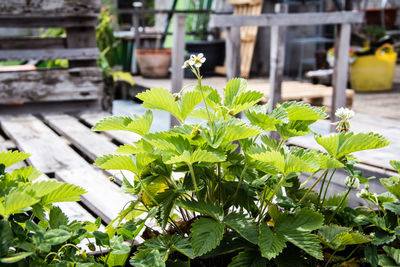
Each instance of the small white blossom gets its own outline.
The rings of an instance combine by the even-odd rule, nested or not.
[[[199,53],[197,56],[193,55],[190,56],[189,62],[188,62],[190,66],[193,66],[197,68],[201,67],[202,65],[206,60],[206,59],[202,53]]]
[[[357,177],[351,176],[347,176],[345,180],[345,185],[350,188],[354,189],[358,189],[360,185],[359,179],[355,178]]]
[[[353,118],[355,114],[352,110],[345,108],[341,107],[343,108],[338,108],[335,113],[336,114],[334,115],[343,120],[349,120]]]

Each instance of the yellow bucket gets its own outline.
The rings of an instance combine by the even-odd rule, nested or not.
[[[393,49],[392,45],[388,44],[385,44],[376,50],[375,55],[358,56],[355,61],[350,67],[350,82],[353,89],[360,92],[383,91],[391,90],[392,86],[397,54]]]

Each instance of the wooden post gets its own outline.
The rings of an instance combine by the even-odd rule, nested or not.
[[[226,44],[226,64],[227,68],[226,71],[227,75],[227,79],[229,80],[236,77],[240,77],[241,54],[241,46],[240,31],[240,27],[227,27],[226,29],[227,33]]]
[[[94,27],[67,27],[66,30],[67,37],[66,38],[67,44],[67,48],[87,48],[91,47],[96,48],[96,35]],[[96,60],[69,60],[69,68],[78,67],[97,66]]]
[[[343,24],[341,25],[336,25],[335,46],[335,61],[333,77],[333,92],[332,101],[331,120],[334,121],[336,120],[335,115],[334,115],[337,108],[346,107],[346,91],[348,78],[349,58],[350,41],[351,31],[351,24]],[[331,131],[335,130],[335,126],[331,126]]]
[[[174,22],[173,37],[172,60],[171,86],[172,93],[178,93],[182,89],[184,72],[182,66],[184,63],[185,39],[185,33],[186,15],[175,15]],[[173,126],[179,125],[179,121],[175,117],[171,116],[171,120],[170,125]]]
[[[270,103],[267,111],[271,112],[276,105],[276,104],[281,102],[281,87],[283,79],[283,75],[285,56],[285,46],[286,26],[271,25],[271,38],[270,61],[270,73],[269,78],[270,86],[269,101]],[[275,4],[275,13],[287,13],[289,7],[285,4]]]

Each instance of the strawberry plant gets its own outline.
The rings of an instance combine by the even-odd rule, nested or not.
[[[178,94],[172,94],[166,89],[157,86],[137,95],[148,110],[141,116],[125,117],[113,116],[103,119],[93,127],[93,131],[124,130],[141,135],[140,141],[120,146],[115,153],[98,158],[94,164],[104,169],[127,170],[134,174],[134,179],[123,178],[123,190],[132,195],[132,202],[113,223],[140,217],[146,226],[143,235],[144,241],[129,262],[135,266],[317,266],[338,264],[367,263],[377,266],[378,261],[397,262],[399,249],[398,186],[398,178],[391,178],[383,183],[390,193],[373,198],[370,211],[363,208],[348,208],[349,192],[370,180],[353,168],[356,160],[352,153],[357,151],[380,148],[388,145],[389,141],[381,135],[374,133],[354,133],[349,130],[352,113],[346,110],[338,110],[338,132],[323,136],[313,133],[309,126],[315,122],[328,117],[324,109],[300,102],[280,103],[269,115],[267,106],[257,104],[263,97],[262,93],[246,89],[246,80],[237,78],[226,83],[222,97],[215,88],[202,84],[200,69],[206,59],[200,55],[190,57],[183,67],[189,67],[198,79],[197,83],[183,88]],[[150,132],[154,109],[170,112],[181,124],[163,132]],[[328,189],[338,168],[342,168],[349,173],[345,185],[348,191],[327,197]],[[312,134],[322,150],[298,148],[285,145],[290,137]],[[193,124],[185,123],[188,117],[201,119],[200,123]],[[270,131],[276,131],[280,137],[279,141],[269,136]],[[248,120],[235,117],[242,111]],[[383,212],[375,215],[374,204]]]

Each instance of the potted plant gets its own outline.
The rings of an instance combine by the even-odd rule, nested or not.
[[[147,110],[143,116],[125,117],[106,117],[93,127],[94,131],[123,130],[134,132],[142,136],[139,141],[120,146],[114,155],[106,155],[97,159],[95,164],[104,169],[121,169],[130,171],[136,175],[134,180],[123,179],[123,190],[133,195],[132,203],[124,209],[115,221],[141,217],[141,223],[146,225],[142,236],[144,241],[129,262],[134,266],[356,266],[362,265],[387,266],[399,264],[400,237],[400,177],[380,179],[387,192],[380,194],[370,193],[367,184],[373,177],[367,178],[353,168],[356,161],[353,152],[387,146],[390,142],[378,133],[351,133],[349,121],[355,114],[347,109],[339,109],[335,115],[341,119],[337,124],[338,132],[323,136],[315,134],[315,140],[325,151],[286,146],[284,142],[291,137],[313,133],[309,127],[315,121],[326,118],[325,108],[317,108],[301,102],[290,102],[279,105],[268,115],[266,106],[257,105],[264,95],[259,92],[246,90],[246,81],[242,79],[233,79],[226,84],[223,98],[213,87],[203,85],[200,69],[206,58],[194,55],[184,64],[198,79],[198,83],[174,95],[159,86],[137,95],[146,108],[168,111],[182,124],[163,132],[149,132],[153,117],[152,110]],[[347,189],[341,193],[327,196],[328,189],[335,177],[335,170],[342,168],[349,174],[343,185]],[[365,187],[357,194],[368,201],[369,207],[348,208],[350,191],[359,189],[361,183]],[[202,123],[192,124],[185,123],[188,116],[202,119]],[[270,131],[277,131],[282,139],[276,140],[266,135]],[[249,121],[240,120],[234,116],[243,111]],[[393,161],[392,165],[400,171],[400,162]],[[308,178],[300,180],[302,174]]]

